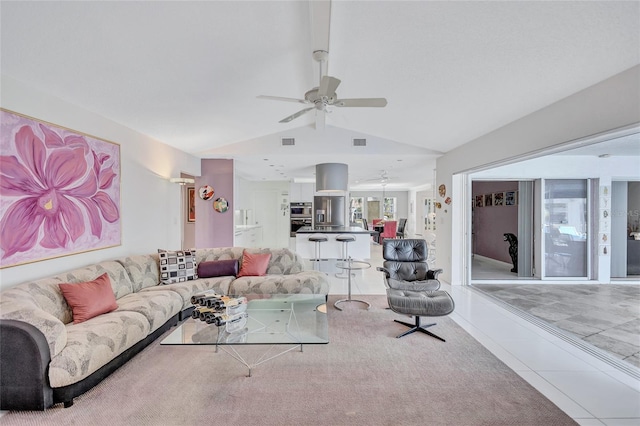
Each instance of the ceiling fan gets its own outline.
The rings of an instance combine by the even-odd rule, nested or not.
[[[383,185],[386,186],[387,183],[391,180],[395,179],[395,177],[392,177],[388,176],[388,172],[385,170],[381,170],[381,172],[379,176],[375,178],[367,179],[363,180],[366,182],[370,182],[374,181],[379,182]]]
[[[316,61],[320,62],[321,76],[319,86],[313,88],[306,92],[303,99],[261,95],[257,98],[291,102],[314,105],[303,109],[279,121],[281,123],[287,123],[315,109],[323,112],[327,112],[327,107],[385,107],[388,101],[384,98],[361,98],[339,99],[336,90],[341,82],[339,79],[326,75],[322,77],[322,62],[326,61],[327,51],[315,51],[313,56]]]

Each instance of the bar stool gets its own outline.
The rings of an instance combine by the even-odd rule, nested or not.
[[[316,262],[313,269],[320,271],[320,263],[322,259],[321,256],[321,242],[327,242],[328,240],[327,236],[323,234],[313,234],[308,237],[308,241],[313,242],[315,246],[315,252],[313,262]]]
[[[356,239],[354,235],[348,234],[341,234],[337,236],[336,235],[335,240],[342,243],[341,254],[341,259],[339,259],[343,261],[347,261],[350,259],[348,245],[350,242],[354,242]],[[348,278],[350,271],[342,271],[344,272],[335,274],[336,277],[345,279]]]

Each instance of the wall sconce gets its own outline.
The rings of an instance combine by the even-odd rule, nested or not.
[[[181,178],[171,178],[168,180],[172,183],[176,183],[180,185],[194,184],[195,183],[195,179],[191,178],[185,178],[179,177]]]

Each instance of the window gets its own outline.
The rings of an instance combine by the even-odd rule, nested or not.
[[[350,200],[350,222],[355,223],[361,222],[363,215],[363,202],[364,202],[362,197],[351,197]]]
[[[396,198],[394,197],[386,197],[384,198],[383,207],[383,218],[386,220],[396,220]]]

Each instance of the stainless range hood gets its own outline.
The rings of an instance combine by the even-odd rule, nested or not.
[[[346,192],[348,189],[348,168],[347,164],[337,163],[323,163],[316,165],[316,192]]]

